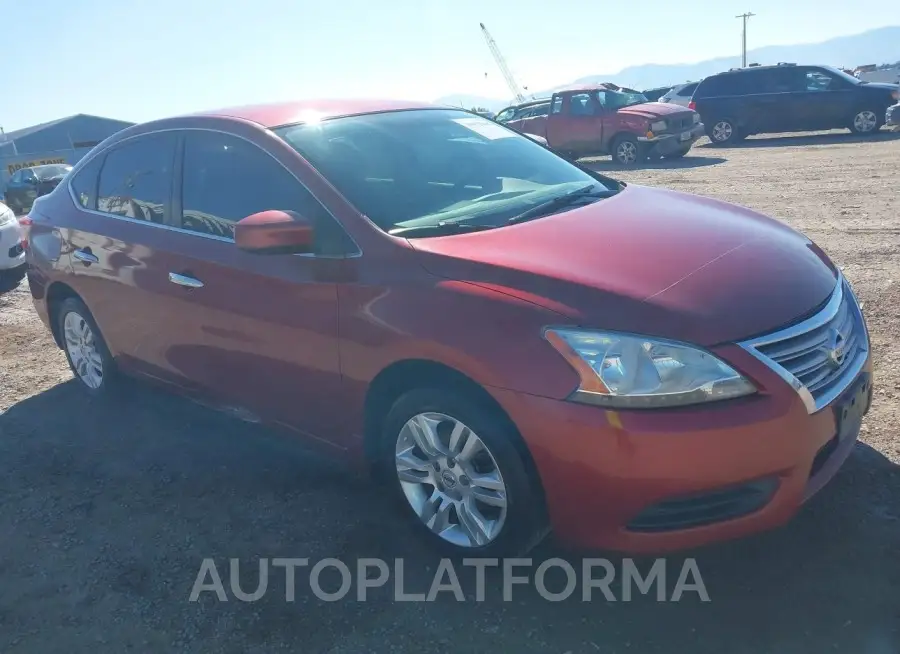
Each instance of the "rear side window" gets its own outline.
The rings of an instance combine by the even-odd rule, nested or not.
[[[747,95],[764,92],[763,71],[743,71],[732,73],[725,73],[707,78],[700,83],[695,95],[700,98]]]
[[[71,187],[78,202],[84,208],[93,210],[97,210],[97,194],[99,173],[106,155],[102,154],[93,158],[82,167],[74,176],[71,182]]]
[[[171,132],[136,137],[108,151],[100,173],[97,202],[97,209],[103,212],[138,220],[161,224],[165,223],[165,208],[170,200],[175,144],[175,137]]]
[[[353,247],[344,231],[324,208],[300,182],[277,161],[259,147],[240,138],[218,132],[186,131],[185,136],[182,193],[182,228],[203,234],[233,239],[235,223],[253,214],[268,210],[294,211],[313,222],[316,234],[316,254],[345,254]]]

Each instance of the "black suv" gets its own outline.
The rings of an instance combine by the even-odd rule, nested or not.
[[[867,83],[832,67],[789,64],[781,64],[774,66],[756,66],[728,71],[705,78],[695,90],[690,107],[698,112],[712,142],[721,145],[734,143],[752,134],[821,130],[845,127],[858,134],[871,134],[882,126],[887,108],[898,100],[898,84]]]

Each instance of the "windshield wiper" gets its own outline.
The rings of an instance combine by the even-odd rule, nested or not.
[[[441,221],[437,223],[432,224],[404,227],[389,230],[389,235],[400,236],[407,238],[414,238],[418,236],[437,236],[488,230],[497,227],[497,225],[489,225],[458,222]]]
[[[561,195],[539,204],[507,220],[508,224],[518,223],[542,216],[557,209],[587,197],[600,199],[611,197],[617,194],[620,190],[594,190],[597,184],[592,184]]]

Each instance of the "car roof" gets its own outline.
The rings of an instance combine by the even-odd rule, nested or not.
[[[622,91],[635,93],[639,93],[641,92],[629,87],[625,87],[611,83],[597,83],[595,84],[575,84],[560,88],[555,90],[556,93],[566,93],[583,91],[584,92],[604,90]]]
[[[228,117],[242,119],[257,123],[269,128],[306,121],[313,115],[320,119],[374,113],[419,109],[440,108],[440,106],[428,103],[397,100],[359,99],[319,99],[300,101],[250,105],[199,112],[189,115],[201,117]]]

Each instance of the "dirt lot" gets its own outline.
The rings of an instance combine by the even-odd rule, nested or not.
[[[392,601],[391,583],[360,603],[352,594],[333,604],[316,599],[299,571],[296,602],[284,602],[284,575],[273,572],[268,594],[257,603],[219,602],[208,592],[195,604],[187,600],[203,559],[213,557],[227,587],[228,558],[255,564],[259,557],[335,557],[352,564],[358,557],[405,558],[406,589],[428,590],[437,561],[417,544],[368,483],[304,452],[296,443],[149,389],[116,406],[86,403],[33,310],[24,285],[0,297],[0,423],[0,653],[145,652],[238,652],[499,652],[788,654],[807,653],[897,654],[900,650],[900,367],[900,187],[900,141],[885,133],[876,142],[858,142],[843,134],[749,140],[742,148],[723,150],[699,146],[682,162],[615,174],[629,181],[661,185],[741,203],[778,217],[810,235],[842,266],[864,303],[873,339],[878,391],[858,447],[838,477],[785,529],[694,553],[711,601],[702,603],[694,592],[677,604],[640,596],[631,602],[581,601],[580,591],[564,602],[546,602],[524,586],[510,604],[489,589],[485,602],[456,602],[448,592],[432,603]],[[540,557],[561,555],[551,543],[535,554]],[[683,557],[670,557],[668,569],[676,576]],[[256,577],[244,570],[244,590],[251,589]],[[598,170],[614,170],[600,160]]]

